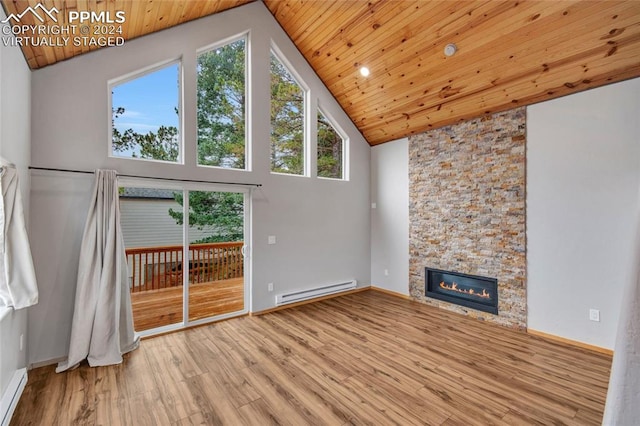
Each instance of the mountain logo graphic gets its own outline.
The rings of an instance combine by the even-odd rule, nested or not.
[[[37,20],[44,24],[45,20],[41,13],[47,16],[56,23],[58,22],[57,18],[54,14],[54,11],[56,14],[60,12],[57,8],[53,7],[50,9],[45,8],[42,4],[38,3],[34,8],[30,6],[21,13],[17,14],[11,14],[5,19],[0,22],[1,23],[8,23],[12,19],[18,24],[27,13],[31,13]]]

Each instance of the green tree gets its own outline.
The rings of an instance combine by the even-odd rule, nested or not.
[[[321,111],[318,111],[317,124],[317,172],[319,177],[334,178],[339,179],[343,177],[343,173],[342,169],[343,163],[343,140],[331,123],[324,115]]]
[[[244,237],[243,228],[244,220],[243,194],[239,193],[189,191],[189,225],[203,231],[205,229],[211,232],[211,236],[192,242],[197,243],[242,241]],[[184,221],[182,210],[177,211],[170,208],[169,214],[178,224],[182,225]],[[184,200],[182,192],[175,192],[174,199],[183,207]]]
[[[300,86],[286,68],[272,52],[270,61],[271,79],[271,102],[270,106],[271,122],[271,170],[274,172],[300,175],[304,173],[304,92]]]
[[[178,129],[174,126],[160,126],[156,132],[149,131],[148,133],[144,134],[137,132],[130,128],[122,132],[116,128],[115,124],[118,117],[125,113],[125,109],[122,107],[112,108],[112,145],[114,152],[125,152],[130,151],[132,157],[139,158],[170,161],[175,162],[178,158],[179,152]]]
[[[245,40],[241,39],[198,56],[197,71],[197,109],[198,131],[198,164],[245,169],[245,120],[246,102],[245,79]]]

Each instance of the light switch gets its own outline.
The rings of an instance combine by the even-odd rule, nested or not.
[[[276,244],[276,236],[268,236],[268,244],[271,245]]]

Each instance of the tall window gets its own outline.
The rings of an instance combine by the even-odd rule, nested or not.
[[[320,177],[338,179],[344,179],[344,141],[330,120],[319,109],[317,119],[317,176]]]
[[[246,169],[245,123],[246,105],[245,72],[246,41],[244,38],[200,54],[197,63],[197,106],[198,164],[203,165],[237,169]]]
[[[180,90],[180,63],[173,63],[122,83],[111,85],[112,129],[111,154],[118,157],[146,159],[174,162],[179,162],[181,159],[179,94]]]
[[[305,117],[304,105],[305,101],[305,92],[289,71],[272,51],[270,64],[271,74],[271,172],[300,175],[304,175],[305,155],[304,127]]]

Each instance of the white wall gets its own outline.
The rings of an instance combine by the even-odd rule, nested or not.
[[[371,210],[371,285],[409,296],[409,216],[408,139],[405,138],[373,147],[371,151],[371,202],[376,204],[376,208]]]
[[[34,171],[32,175],[31,198],[31,220],[32,252],[39,288],[39,303],[29,311],[29,364],[66,357],[71,331],[70,326],[72,317],[81,238],[86,219],[93,182],[90,175],[55,175]]]
[[[636,221],[635,216],[640,178],[640,78],[530,106],[527,111],[527,192],[528,328],[607,348],[613,349],[623,285],[630,277]],[[600,309],[600,322],[589,321],[589,308]]]
[[[19,48],[7,46],[0,44],[0,156],[16,164],[19,172],[20,187],[26,216],[28,221],[30,181],[27,167],[30,161],[30,91],[31,73]],[[27,329],[27,313],[24,309],[17,311],[11,311],[0,322],[0,397],[3,395],[15,371],[26,366],[26,354],[25,350],[20,351],[19,347],[20,335],[26,335]],[[0,8],[0,21],[5,18],[2,8]]]
[[[276,293],[347,279],[357,279],[361,287],[370,285],[369,146],[262,3],[258,2],[127,42],[124,46],[100,50],[33,72],[33,125],[32,164],[38,166],[90,170],[97,168],[113,168],[124,174],[221,181],[262,183],[263,187],[254,191],[252,206],[252,311],[259,311],[273,307]],[[33,173],[31,218],[35,245],[34,256],[41,292],[40,303],[30,314],[30,363],[38,363],[64,357],[67,351],[75,286],[76,260],[91,186],[91,176],[44,173]],[[350,137],[349,167],[351,180],[346,182],[304,177],[271,175],[269,159],[269,39],[274,40],[309,88],[313,109],[320,102],[323,108]],[[184,75],[185,166],[107,157],[109,117],[107,81],[160,62],[182,56]],[[195,94],[196,50],[246,30],[251,30],[249,46],[249,85],[253,93],[249,111],[252,172],[245,172],[196,167]],[[311,171],[315,169],[315,147],[311,146]],[[277,237],[277,245],[266,245],[269,234]],[[266,291],[269,282],[274,283],[275,292]]]

